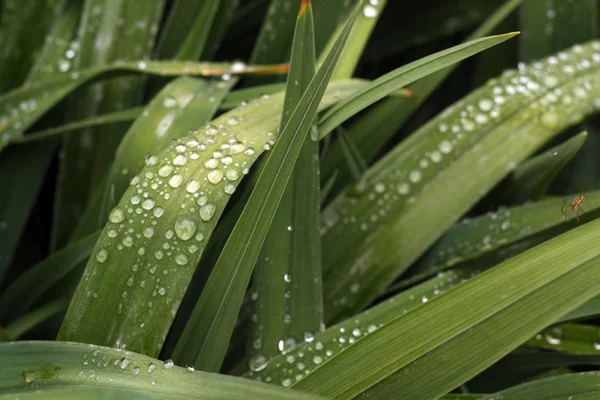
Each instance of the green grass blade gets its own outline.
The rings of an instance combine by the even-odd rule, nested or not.
[[[48,303],[38,308],[19,318],[6,327],[7,336],[13,341],[17,339],[45,320],[61,312],[66,311],[69,302],[65,300],[60,300]]]
[[[127,351],[79,343],[43,342],[24,342],[0,344],[0,358],[4,361],[0,366],[0,394],[23,393],[35,393],[36,389],[48,390],[66,388],[90,388],[107,387],[118,390],[123,389],[153,399],[228,399],[243,398],[256,400],[273,399],[316,399],[320,398],[294,391],[283,389],[238,378],[223,375],[209,374],[175,366],[170,360],[164,362],[142,355]]]
[[[115,61],[129,61],[149,58],[165,0],[150,0],[143,3],[105,0],[86,0],[84,6],[76,40],[79,47],[73,58],[73,70],[78,71],[85,68],[107,65]],[[68,134],[63,137],[54,205],[53,228],[51,248],[55,249],[63,246],[76,227],[95,188],[105,176],[113,161],[116,149],[127,128],[126,123],[109,127],[87,128],[77,135]],[[122,77],[83,88],[69,99],[69,116],[74,119],[81,119],[134,106],[140,105],[142,98],[145,81],[144,77]],[[138,29],[139,24],[147,24],[146,29]]]
[[[208,63],[157,61],[131,62],[117,63],[103,67],[96,67],[78,71],[67,77],[52,79],[45,79],[34,85],[16,89],[0,96],[0,107],[7,109],[16,109],[18,113],[0,125],[0,150],[12,140],[18,138],[41,117],[66,96],[81,86],[99,79],[111,78],[133,73],[139,73],[166,76],[188,75],[197,76],[216,76],[246,74],[279,74],[287,71],[287,66],[244,66],[228,63]],[[49,94],[43,97],[44,92]]]
[[[319,227],[320,217],[319,150],[318,142],[306,136],[268,231],[256,262],[250,306],[254,316],[251,320],[247,356],[250,368],[257,369],[262,367],[261,363],[280,352],[284,342],[287,347],[306,338],[310,339],[319,330],[322,323],[322,312],[321,261]],[[310,1],[303,1],[298,16],[293,40],[290,71],[287,80],[285,99],[280,127],[282,132],[314,75],[316,59],[314,41],[312,6]]]
[[[576,155],[584,144],[588,136],[588,132],[582,132],[566,141],[523,163],[513,171],[507,179],[499,185],[498,189],[491,192],[490,196],[496,195],[498,199],[502,199],[502,204],[510,205],[513,204],[520,204],[529,200],[538,200],[545,194],[556,177],[559,173]],[[503,190],[503,195],[500,194],[499,190]]]
[[[97,127],[100,126],[132,121],[139,117],[143,110],[143,107],[133,107],[126,110],[111,112],[101,115],[84,119],[52,128],[45,129],[40,131],[33,132],[13,140],[13,143],[17,144],[37,142],[50,139],[63,134],[81,130],[85,128]]]
[[[22,233],[51,161],[57,147],[56,140],[50,143],[32,144],[24,146],[11,148],[0,154],[0,185],[4,188],[0,197],[0,284],[3,279],[7,269],[11,262],[14,252]],[[31,159],[31,162],[23,163],[23,159]],[[18,183],[27,182],[26,186]]]
[[[3,1],[0,5],[0,58],[2,62],[0,66],[0,93],[13,88],[24,82],[29,74],[30,68],[34,65],[38,51],[44,47],[44,40],[53,23],[58,19],[65,1],[61,0],[42,0],[34,2],[23,3],[12,1]]]
[[[68,246],[52,255],[26,271],[8,286],[2,293],[0,300],[0,322],[4,323],[11,321],[20,316],[26,311],[57,282],[88,258],[99,236],[98,232]],[[34,292],[29,289],[35,288]]]
[[[147,158],[146,165],[133,180],[114,211],[97,244],[65,318],[59,339],[117,346],[152,354],[158,353],[200,258],[219,218],[241,179],[262,153],[274,143],[282,110],[283,94],[264,97],[222,115],[192,135],[176,140],[164,150]],[[348,96],[364,85],[361,81],[336,81],[330,85],[321,104],[321,110]],[[149,193],[143,205],[139,191]],[[98,297],[88,297],[86,293],[97,293]]]
[[[247,285],[266,235],[293,169],[296,160],[315,117],[317,109],[349,33],[354,17],[351,17],[337,44],[311,81],[281,134],[264,168],[244,209],[219,258],[194,311],[201,318],[188,325],[175,352],[178,358],[186,362],[193,361],[196,368],[212,371],[218,371],[222,363]],[[359,9],[355,8],[353,14],[355,17]],[[193,347],[188,344],[193,339]]]
[[[365,306],[425,251],[435,240],[488,191],[521,162],[559,132],[597,109],[594,103],[596,82],[600,77],[597,61],[593,61],[592,55],[600,45],[594,41],[564,53],[563,60],[555,64],[547,60],[507,73],[474,92],[426,124],[367,171],[363,180],[341,194],[324,212],[325,230],[322,245],[332,250],[324,253],[324,285],[326,297],[326,320],[336,320]],[[517,94],[513,81],[527,80],[533,89]],[[564,101],[547,94],[557,89],[562,90]],[[595,67],[577,69],[571,65],[580,65],[586,59]],[[550,112],[540,106],[549,100],[557,107]],[[444,198],[444,207],[440,207],[439,198]],[[361,287],[354,292],[349,289],[357,285]],[[460,112],[468,116],[461,122]],[[382,212],[381,198],[386,206]],[[575,102],[574,97],[586,97]],[[344,218],[338,216],[343,208]],[[477,105],[471,109],[468,104]]]
[[[513,37],[518,33],[510,33],[502,35],[492,36],[471,41],[428,56],[399,68],[376,79],[367,87],[349,99],[335,106],[324,115],[319,130],[321,137],[329,133],[339,125],[365,108],[388,95],[394,91],[402,88],[424,77],[489,48]]]
[[[341,398],[365,397],[384,398],[391,395],[408,398],[435,399],[463,383],[498,360],[540,330],[598,293],[599,289],[594,280],[600,278],[600,251],[591,244],[600,238],[600,222],[595,221],[558,237],[473,278],[467,282],[390,323],[348,348],[297,383],[292,387],[326,396]]]
[[[338,138],[340,142],[341,147],[343,151],[349,168],[355,181],[358,181],[362,175],[367,169],[367,165],[363,158],[358,149],[343,127],[337,127]]]
[[[477,400],[492,400],[501,398],[507,400],[549,400],[561,398],[576,400],[590,400],[600,397],[600,389],[598,385],[600,378],[600,373],[595,371],[572,374],[567,374],[560,376],[547,378],[526,383],[489,395],[481,395]]]
[[[319,55],[324,54],[324,49],[327,44],[330,43],[330,38],[339,25],[343,25],[345,18],[350,10],[353,3],[345,0],[313,0],[312,4],[314,12],[315,30],[315,44],[316,54]]]
[[[372,108],[366,110],[364,115],[362,116],[348,128],[349,134],[360,149],[366,161],[370,164],[398,130],[430,96],[458,65],[456,64],[416,82],[408,87],[416,94],[411,98],[402,98],[386,99]],[[333,144],[330,152],[322,162],[322,177],[325,181],[334,170],[338,169],[338,181],[337,188],[342,188],[351,182],[351,175],[347,168],[340,169],[339,165],[343,163],[344,155],[340,145]],[[466,40],[478,39],[492,32],[523,0],[506,0],[503,5],[490,15],[482,25],[469,36]],[[390,40],[383,42],[388,45]]]
[[[221,44],[226,33],[231,24],[237,10],[240,4],[241,0],[221,0],[218,10],[214,17],[211,30],[208,35],[208,39],[201,57],[202,60],[211,60]]]
[[[352,77],[363,53],[365,47],[377,22],[385,7],[387,0],[377,0],[373,1],[365,0],[358,0],[363,2],[363,7],[362,11],[357,18],[350,36],[348,44],[344,50],[332,79],[346,79]],[[319,62],[319,66],[336,39],[343,25],[339,25],[337,32],[332,35],[328,44],[322,53]]]
[[[529,240],[541,235],[547,239],[565,230],[576,227],[575,213],[571,210],[561,210],[564,203],[562,198],[554,198],[510,208],[506,208],[474,218],[467,219],[452,226],[428,251],[411,270],[413,275],[406,284],[421,280],[449,267],[475,259],[489,253],[500,251],[510,245]],[[584,216],[583,223],[600,216],[600,190],[586,194],[590,207],[584,206],[590,215]],[[569,199],[575,198],[575,193]],[[521,249],[526,250],[521,243]],[[566,211],[567,215],[560,211]]]
[[[600,355],[599,330],[598,326],[578,324],[565,324],[549,328],[537,334],[525,344],[528,346],[569,354],[584,355]]]
[[[278,63],[286,61],[289,56],[289,50],[292,43],[297,9],[291,5],[293,3],[286,0],[271,0],[259,34],[254,45],[253,51],[250,59],[252,63]]]

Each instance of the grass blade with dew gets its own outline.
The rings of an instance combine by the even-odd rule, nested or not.
[[[367,171],[361,182],[350,187],[329,205],[323,214],[326,230],[323,236],[323,245],[331,248],[323,257],[326,320],[334,321],[365,306],[406,269],[462,215],[520,163],[562,130],[597,110],[595,84],[600,79],[599,64],[592,56],[600,46],[599,42],[591,42],[564,52],[561,62],[542,60],[519,70],[505,73],[499,79],[494,79],[427,123],[408,139],[396,147]],[[524,93],[516,93],[513,80],[526,80],[531,83]],[[558,89],[568,101],[562,101],[553,93]],[[463,126],[460,112],[468,113]],[[439,207],[439,200],[444,197],[444,207]],[[588,64],[584,60],[592,64],[589,68],[576,66]],[[456,184],[458,175],[465,184]],[[546,111],[550,104],[556,108]],[[478,104],[472,110],[469,104]],[[382,209],[381,198],[386,206]]]
[[[240,398],[251,400],[280,399],[298,400],[321,399],[318,397],[224,375],[209,374],[175,366],[170,360],[164,362],[139,354],[128,351],[79,343],[74,343],[39,341],[34,342],[23,341],[19,342],[0,344],[0,357],[4,362],[0,364],[0,393],[24,395],[40,390],[68,388],[108,387],[118,390],[130,390],[137,396],[142,395],[155,400],[197,399],[201,398],[222,400]]]
[[[264,362],[280,352],[285,347],[294,346],[298,341],[312,339],[321,328],[323,317],[322,313],[321,260],[319,227],[320,215],[319,143],[307,134],[265,237],[255,266],[251,291],[251,303],[247,306],[253,309],[247,348],[248,365],[250,369],[261,369]],[[316,59],[315,51],[312,6],[310,1],[303,1],[297,19],[291,53],[290,70],[287,80],[285,99],[280,127],[282,132],[314,75]]]
[[[271,153],[250,197],[211,274],[188,324],[174,353],[181,362],[193,362],[197,368],[210,371],[218,371],[222,363],[250,277],[266,235],[293,169],[296,160],[316,115],[318,104],[325,93],[325,89],[345,44],[353,21],[360,8],[356,7],[338,42],[312,80],[283,130]]]

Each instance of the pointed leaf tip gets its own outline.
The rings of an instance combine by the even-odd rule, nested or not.
[[[310,6],[311,2],[310,0],[302,0],[301,2],[301,6],[298,14],[298,18],[300,18],[304,13],[307,6]]]

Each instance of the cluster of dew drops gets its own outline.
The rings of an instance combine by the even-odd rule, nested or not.
[[[233,112],[176,142],[160,155],[147,157],[144,170],[130,181],[130,187],[119,204],[109,213],[109,222],[100,241],[101,245],[94,256],[98,266],[107,263],[113,251],[124,251],[134,256],[136,261],[131,264],[132,275],[127,279],[127,286],[132,287],[136,282],[135,273],[144,267],[151,273],[156,284],[153,295],[166,295],[168,287],[161,285],[157,270],[165,275],[191,263],[199,255],[216,221],[214,217],[230,195],[234,193],[241,177],[249,173],[249,168],[260,153],[237,138],[235,133],[244,120],[243,113]],[[260,150],[269,150],[274,143],[272,132],[267,132],[256,143],[264,143]],[[148,284],[143,280],[136,283],[143,288]],[[270,96],[264,96],[257,102],[269,100]],[[117,313],[123,311],[120,304]]]

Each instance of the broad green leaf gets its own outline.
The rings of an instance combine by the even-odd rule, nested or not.
[[[88,258],[99,236],[97,233],[89,236],[62,249],[26,271],[8,286],[2,293],[0,300],[0,322],[5,323],[11,321],[20,316],[26,311],[57,282],[63,277]],[[35,287],[35,291],[30,289]]]
[[[476,398],[479,400],[495,400],[499,399],[510,400],[550,400],[562,398],[572,400],[591,400],[600,397],[600,387],[597,385],[600,380],[600,373],[595,371],[573,374],[569,374],[537,380],[516,386],[491,395],[482,395]]]
[[[257,258],[251,292],[251,301],[249,307],[253,309],[249,328],[247,357],[251,368],[259,369],[266,360],[279,353],[280,348],[313,336],[321,327],[323,320],[321,273],[321,255],[319,230],[320,214],[319,149],[318,141],[306,136],[299,152],[292,171]],[[290,70],[287,80],[285,98],[280,128],[282,132],[313,77],[316,63],[312,6],[310,1],[302,1],[298,15],[291,53]],[[262,172],[267,176],[268,170]]]
[[[164,5],[164,0],[149,0],[142,2],[133,2],[105,0],[86,0],[82,12],[73,59],[72,70],[76,73],[82,69],[105,66],[116,61],[129,61],[149,58]],[[55,196],[51,248],[56,249],[67,243],[79,220],[82,216],[96,186],[101,183],[114,159],[115,152],[128,124],[119,124],[109,127],[87,128],[77,135],[69,134],[63,136]],[[144,77],[120,77],[83,88],[69,98],[68,115],[75,120],[108,112],[120,110],[141,104],[145,81]]]
[[[277,129],[282,109],[283,94],[264,97],[222,115],[193,135],[176,140],[164,150],[147,158],[145,167],[133,180],[111,215],[94,250],[72,301],[59,335],[59,339],[122,347],[150,354],[158,354],[187,286],[216,224],[228,201],[243,176],[262,153],[273,145],[278,133]],[[362,86],[362,81],[337,81],[331,84],[321,104],[324,108],[346,97]],[[139,192],[148,192],[148,196],[135,205]],[[98,297],[86,295],[97,292]]]
[[[363,7],[362,11],[358,16],[355,22],[349,38],[348,43],[343,52],[338,65],[332,79],[346,79],[353,76],[367,42],[371,35],[373,29],[383,11],[388,0],[377,0],[373,1],[367,0],[358,0],[363,3]],[[339,25],[338,29],[331,37],[329,42],[322,53],[319,62],[319,66],[335,41],[343,25]]]
[[[334,357],[293,385],[294,388],[330,397],[343,398],[365,397],[384,398],[392,395],[402,398],[434,399],[448,392],[491,365],[544,327],[600,292],[595,280],[600,278],[600,251],[594,244],[600,237],[600,221],[594,221],[549,241],[483,273],[384,326]]]
[[[458,65],[455,64],[407,86],[416,94],[413,98],[395,99],[386,99],[368,110],[348,127],[349,135],[360,149],[363,156],[367,163],[371,163],[398,130],[430,96]],[[338,182],[336,187],[340,189],[351,182],[351,174],[347,168],[339,168],[345,157],[340,144],[334,142],[329,153],[322,162],[322,179],[327,180],[335,170],[338,170]],[[465,40],[477,39],[491,33],[523,0],[506,0],[503,5],[490,15],[480,27]],[[390,41],[386,40],[386,46]]]
[[[3,361],[0,365],[0,395],[26,396],[37,391],[86,388],[111,388],[119,391],[125,390],[134,395],[152,399],[230,399],[241,398],[261,400],[266,399],[318,399],[318,397],[229,376],[204,373],[175,366],[170,359],[164,362],[139,354],[128,351],[78,343],[46,342],[42,341],[32,342],[20,342],[0,344],[0,357]]]
[[[596,82],[600,81],[599,59],[593,55],[600,47],[600,43],[592,42],[563,53],[560,58],[555,57],[506,73],[472,93],[427,123],[408,139],[396,147],[367,171],[362,181],[346,190],[328,206],[323,215],[326,229],[323,236],[324,256],[323,266],[327,321],[336,321],[364,307],[412,263],[488,191],[525,159],[556,134],[596,110]],[[526,87],[518,82],[528,82]]]
[[[175,355],[186,362],[193,362],[196,367],[203,370],[216,371],[220,369],[250,277],[265,238],[294,167],[295,163],[314,121],[319,105],[346,41],[359,7],[355,7],[352,16],[326,60],[313,77],[298,104],[295,108],[270,154],[246,205],[220,256],[196,306],[192,316],[175,351]],[[311,133],[311,140],[316,140],[316,136]],[[305,0],[303,6],[310,3]]]
[[[502,35],[492,36],[480,39],[476,39],[433,54],[394,70],[374,80],[371,84],[348,99],[335,106],[324,115],[320,123],[320,128],[319,132],[322,137],[332,131],[336,127],[365,108],[388,95],[392,92],[408,85],[424,77],[489,48],[515,36],[519,33],[509,33]]]

